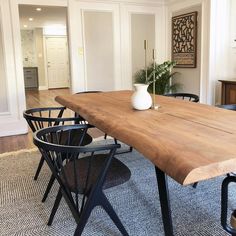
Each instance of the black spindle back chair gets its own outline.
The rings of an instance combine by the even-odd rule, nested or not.
[[[165,94],[164,96],[172,97],[181,99],[186,100],[193,102],[199,102],[199,96],[195,94],[187,93],[171,93],[169,94]]]
[[[34,142],[44,157],[48,165],[58,182],[60,187],[47,225],[51,225],[55,214],[63,195],[78,225],[76,231],[75,235],[81,235],[92,210],[97,206],[102,206],[111,218],[123,235],[128,235],[126,231],[110,203],[102,190],[122,184],[129,180],[131,174],[129,168],[120,161],[114,157],[116,150],[121,146],[116,144],[104,145],[90,145],[85,147],[79,146],[88,127],[85,123],[84,125],[57,126],[43,129],[38,131],[34,135]],[[71,134],[76,130],[82,130],[83,134],[77,144],[75,147],[75,143],[71,143]],[[63,145],[59,144],[63,135],[67,135],[67,142]]]
[[[25,118],[33,133],[40,129],[47,127],[77,123],[81,123],[81,119],[76,117],[63,117],[63,115],[66,109],[65,107],[45,107],[43,108],[35,108],[29,109],[23,112],[23,117]],[[46,199],[55,179],[53,175],[52,175],[50,179],[42,200],[44,202]],[[43,166],[44,160],[43,156],[42,156],[38,165],[34,178],[36,181]],[[86,145],[92,142],[92,137],[88,134],[86,133],[82,143],[81,145]],[[75,141],[77,136],[81,135],[77,133],[73,133],[71,138]],[[67,141],[66,137],[62,137],[61,141],[61,145]]]
[[[229,190],[229,186],[230,184],[235,185],[236,181],[236,176],[228,176],[223,180],[221,190],[221,224],[225,231],[227,231],[230,235],[235,236],[236,234],[235,221],[235,217],[236,209],[234,208],[231,213],[231,218],[230,222],[231,224],[232,225],[228,224],[228,219],[229,211],[228,213],[229,198],[229,194],[231,191]],[[233,188],[235,187],[234,185]]]

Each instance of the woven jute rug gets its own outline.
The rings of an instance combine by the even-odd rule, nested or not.
[[[62,200],[52,226],[46,225],[59,186],[55,184],[46,202],[42,204],[41,200],[50,176],[50,170],[44,165],[37,181],[33,180],[36,168],[40,159],[40,155],[36,148],[31,150],[24,150],[0,155],[0,235],[40,235],[45,236],[49,235],[62,236],[73,235],[76,225],[74,220],[66,203]],[[153,165],[135,150],[131,153],[119,155],[119,159],[125,162],[131,170],[132,174],[131,180],[122,185],[106,190],[106,194],[111,202],[129,234],[135,236],[159,236],[164,235],[163,230],[155,172]],[[223,177],[199,183],[196,189],[192,188],[191,186],[183,187],[178,184],[169,178],[169,184],[173,222],[176,236],[194,236],[198,235],[207,236],[211,235],[218,236],[228,235],[222,228],[220,224],[220,196],[221,184]],[[98,207],[93,211],[82,235],[89,236],[115,236],[120,234],[112,222],[103,210]],[[230,193],[230,208],[233,209],[236,195],[235,191]]]

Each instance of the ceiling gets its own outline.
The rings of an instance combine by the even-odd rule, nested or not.
[[[27,5],[19,5],[19,9],[20,25],[21,29],[31,29],[39,27],[49,27],[53,25],[54,26],[58,25],[58,27],[66,27],[67,12],[67,8],[65,7],[55,7]],[[41,11],[37,11],[36,8],[41,8]],[[29,22],[29,18],[33,18],[33,20]],[[25,28],[24,25],[28,25]]]

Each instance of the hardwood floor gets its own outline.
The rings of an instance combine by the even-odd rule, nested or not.
[[[44,90],[40,91],[36,90],[26,90],[26,104],[28,110],[28,108],[39,107],[59,106],[61,106],[54,100],[57,95],[63,95],[70,94],[70,90],[68,89],[53,89],[51,90]]]
[[[26,105],[27,109],[30,108],[39,107],[60,106],[54,99],[57,95],[61,95],[70,94],[70,90],[68,89],[55,89],[51,90],[44,90],[40,91],[36,90],[26,90]],[[22,149],[28,149],[33,148],[35,147],[32,141],[32,131],[31,133],[30,129],[28,134],[12,136],[4,137],[0,137],[0,153],[15,151]],[[104,135],[101,131],[96,129],[91,129],[90,134],[95,138]],[[70,115],[70,110],[69,112],[68,110],[66,115]]]

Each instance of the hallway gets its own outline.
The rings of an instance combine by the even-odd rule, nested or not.
[[[55,100],[54,100],[57,95],[63,95],[70,94],[70,90],[68,89],[54,89],[50,90],[44,90],[40,91],[36,90],[26,90],[26,104],[27,108],[45,107],[60,106]],[[24,149],[30,149],[35,147],[32,141],[32,131],[31,133],[30,129],[28,134],[18,135],[14,136],[0,137],[0,154],[6,152],[10,152],[19,150]],[[102,132],[96,129],[93,129],[91,133],[91,134],[94,138],[102,136],[103,134]],[[66,116],[71,114],[69,110],[68,110],[66,114]]]

